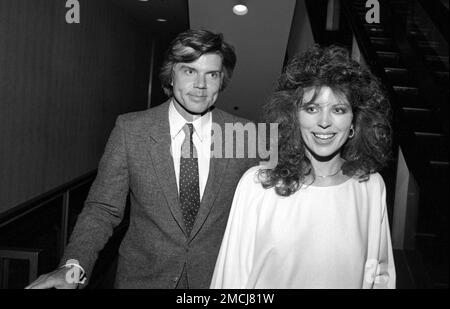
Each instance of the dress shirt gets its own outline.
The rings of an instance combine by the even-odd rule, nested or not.
[[[172,156],[176,178],[177,187],[179,192],[180,159],[181,153],[181,147],[185,138],[185,134],[182,127],[187,123],[192,123],[194,128],[193,141],[197,151],[198,157],[200,200],[202,197],[207,181],[210,167],[211,149],[212,114],[209,112],[191,122],[187,122],[179,112],[175,108],[174,104],[178,104],[171,101],[169,108],[169,118],[171,141],[171,146]]]

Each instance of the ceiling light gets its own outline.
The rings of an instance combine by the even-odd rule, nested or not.
[[[157,19],[156,20],[156,21],[161,22],[167,22],[167,20],[163,18],[159,18]]]
[[[248,9],[247,6],[240,4],[233,6],[233,10],[234,14],[239,15],[239,16],[246,15],[248,13]]]

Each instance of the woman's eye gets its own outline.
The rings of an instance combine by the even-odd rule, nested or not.
[[[345,114],[347,111],[347,109],[343,107],[338,107],[334,109],[335,111],[335,113],[340,114]]]
[[[308,106],[310,107],[306,107],[305,110],[305,111],[309,113],[313,113],[317,111],[317,108],[312,106]]]

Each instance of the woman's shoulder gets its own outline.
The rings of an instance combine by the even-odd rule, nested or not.
[[[367,181],[369,185],[374,186],[381,188],[384,188],[385,186],[384,180],[380,173],[375,172],[377,173],[368,174],[368,179]]]
[[[240,182],[243,183],[250,185],[253,184],[261,186],[261,184],[259,180],[260,171],[264,169],[264,166],[262,165],[257,165],[259,166],[254,166],[250,168],[245,172],[241,178]]]
[[[255,205],[258,205],[261,200],[263,200],[266,193],[266,189],[264,189],[259,179],[259,173],[261,169],[261,166],[255,166],[248,169],[243,175],[240,180],[236,190],[233,203],[238,203],[236,207],[240,208],[242,207],[246,209],[253,209]]]
[[[355,183],[359,183],[359,186],[361,186],[365,187],[368,191],[370,195],[381,196],[386,190],[385,183],[381,174],[377,173],[372,173],[363,178],[353,177],[353,179]]]

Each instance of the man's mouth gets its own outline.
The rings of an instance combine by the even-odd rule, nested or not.
[[[200,98],[208,96],[205,94],[201,94],[189,93],[190,96],[195,97],[200,97]]]
[[[191,94],[190,96],[192,100],[197,101],[202,101],[206,100],[207,96],[197,95],[193,95]]]

